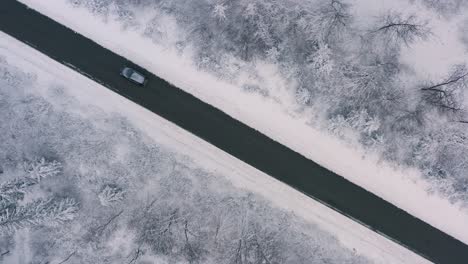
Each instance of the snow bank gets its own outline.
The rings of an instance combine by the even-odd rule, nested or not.
[[[116,112],[124,116],[156,142],[174,151],[188,156],[207,170],[223,175],[236,186],[255,192],[270,200],[279,207],[290,211],[337,237],[344,246],[355,250],[357,254],[365,255],[378,263],[429,263],[425,259],[391,241],[363,226],[315,201],[284,184],[246,164],[176,126],[164,119],[77,73],[3,33],[0,33],[0,54],[15,66],[28,71],[39,73],[36,80],[41,83],[60,82],[67,88],[67,92],[84,104],[96,105],[108,112]],[[47,85],[43,85],[43,90],[38,92],[46,93]],[[105,104],[98,98],[106,98]],[[74,89],[77,85],[81,89]]]

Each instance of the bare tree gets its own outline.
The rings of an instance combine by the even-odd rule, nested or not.
[[[325,3],[322,7],[318,9],[317,19],[316,23],[320,25],[322,28],[323,35],[322,40],[327,43],[329,43],[333,35],[337,36],[341,33],[344,28],[348,25],[351,19],[351,15],[349,13],[349,5],[341,1],[337,0],[330,0],[329,3]]]
[[[461,113],[463,109],[463,93],[468,84],[468,71],[465,64],[455,66],[448,76],[448,77],[439,82],[435,83],[431,83],[420,89],[423,94],[423,99],[429,104],[438,108],[438,110],[444,113],[454,114]]]
[[[376,34],[382,34],[389,41],[397,42],[401,41],[407,46],[417,39],[424,39],[428,37],[431,33],[431,32],[427,25],[427,22],[423,22],[418,19],[415,15],[404,16],[403,14],[395,12],[390,12],[385,14],[380,18],[381,24],[378,28],[371,31],[371,33]]]

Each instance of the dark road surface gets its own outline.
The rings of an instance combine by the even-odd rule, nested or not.
[[[436,263],[468,263],[468,246],[361,188],[247,126],[237,121],[220,111],[177,88],[143,69],[134,66],[149,77],[149,84],[143,88],[131,84],[126,80],[119,76],[119,70],[124,65],[135,65],[126,59],[102,47],[90,40],[13,0],[2,0],[0,6],[0,30],[30,45],[61,63],[72,65],[88,76],[116,92],[126,97],[245,162],[289,185],[317,200],[403,245],[417,253]],[[426,208],[436,213],[438,208]],[[185,76],[182,71],[179,76]]]

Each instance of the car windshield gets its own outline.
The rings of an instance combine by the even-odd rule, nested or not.
[[[142,83],[143,83],[145,79],[144,76],[143,76],[137,72],[133,71],[130,78],[137,82]]]
[[[122,71],[122,75],[123,75],[128,78],[132,75],[133,71],[131,68],[124,68]]]

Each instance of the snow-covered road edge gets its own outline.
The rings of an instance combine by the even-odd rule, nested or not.
[[[0,56],[4,57],[12,64],[26,71],[39,72],[38,81],[43,83],[58,82],[68,88],[66,92],[85,104],[95,105],[106,111],[119,113],[126,117],[155,141],[173,150],[187,155],[206,169],[226,176],[234,185],[262,195],[281,208],[292,211],[306,220],[316,224],[324,230],[336,236],[343,245],[351,249],[355,249],[357,254],[361,254],[370,258],[379,263],[429,263],[425,259],[344,216],[315,201],[286,185],[242,162],[162,118],[70,69],[64,66],[33,49],[5,34],[0,32]],[[81,87],[79,89],[73,89],[70,84]],[[106,98],[104,104],[99,98]],[[43,85],[44,89],[49,85]]]

